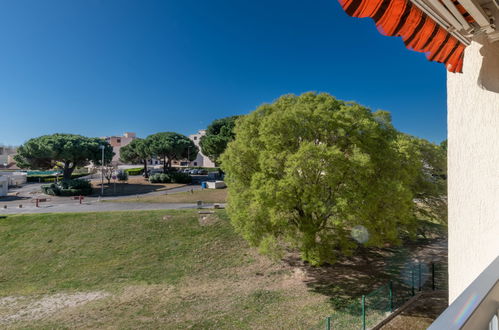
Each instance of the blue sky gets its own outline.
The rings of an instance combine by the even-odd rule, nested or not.
[[[159,131],[176,131],[187,135],[205,127],[214,119],[231,115],[248,113],[262,103],[271,102],[282,94],[312,91],[327,92],[340,99],[356,101],[371,108],[391,111],[395,125],[399,130],[437,142],[446,138],[446,116],[445,67],[440,64],[428,62],[422,54],[406,50],[400,39],[379,35],[372,20],[347,17],[336,0],[297,1],[293,0],[209,0],[132,0],[18,0],[0,2],[0,119],[0,143],[19,144],[34,136],[59,132],[77,133],[89,136],[117,135],[130,130],[143,137]]]

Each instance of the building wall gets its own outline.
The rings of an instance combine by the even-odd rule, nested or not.
[[[499,45],[483,45],[474,41],[466,50],[463,74],[448,73],[447,80],[448,98],[448,181],[449,215],[449,299],[451,303],[499,254]]]
[[[14,162],[13,157],[16,153],[17,149],[16,147],[0,145],[0,167],[3,167],[4,163],[8,165]]]
[[[4,176],[0,176],[0,196],[6,196],[8,193],[8,178]]]
[[[113,156],[112,163],[115,164],[121,164],[120,160],[120,151],[121,147],[128,145],[131,142],[136,138],[136,134],[132,132],[127,132],[120,136],[113,136],[105,137],[106,141],[113,147],[113,152],[116,154]]]
[[[206,130],[199,130],[198,133],[190,135],[189,137],[199,149],[200,150],[195,160],[191,162],[189,166],[202,167],[211,168],[215,167],[215,163],[209,159],[210,158],[201,153],[201,148],[199,144],[200,140],[202,136],[206,135]]]

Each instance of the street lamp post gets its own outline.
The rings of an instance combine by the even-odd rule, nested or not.
[[[103,196],[104,192],[104,188],[103,184],[104,180],[104,153],[105,147],[104,145],[100,145],[100,149],[102,150],[102,154],[101,169],[101,196]]]

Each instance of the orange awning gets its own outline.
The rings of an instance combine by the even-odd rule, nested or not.
[[[444,63],[449,71],[454,72],[462,72],[465,45],[459,41],[420,9],[407,0],[339,0],[340,4],[348,15],[355,17],[369,17],[373,19],[380,33],[387,36],[401,36],[407,48],[416,51],[425,53],[429,60]]]

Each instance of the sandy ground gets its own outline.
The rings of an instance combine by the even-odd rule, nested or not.
[[[92,292],[69,294],[60,293],[51,295],[45,295],[37,298],[29,297],[16,297],[12,296],[8,297],[0,298],[0,325],[5,325],[13,322],[24,321],[34,321],[49,317],[59,312],[64,309],[74,307],[81,306],[95,300],[101,299],[110,295],[100,291]]]

